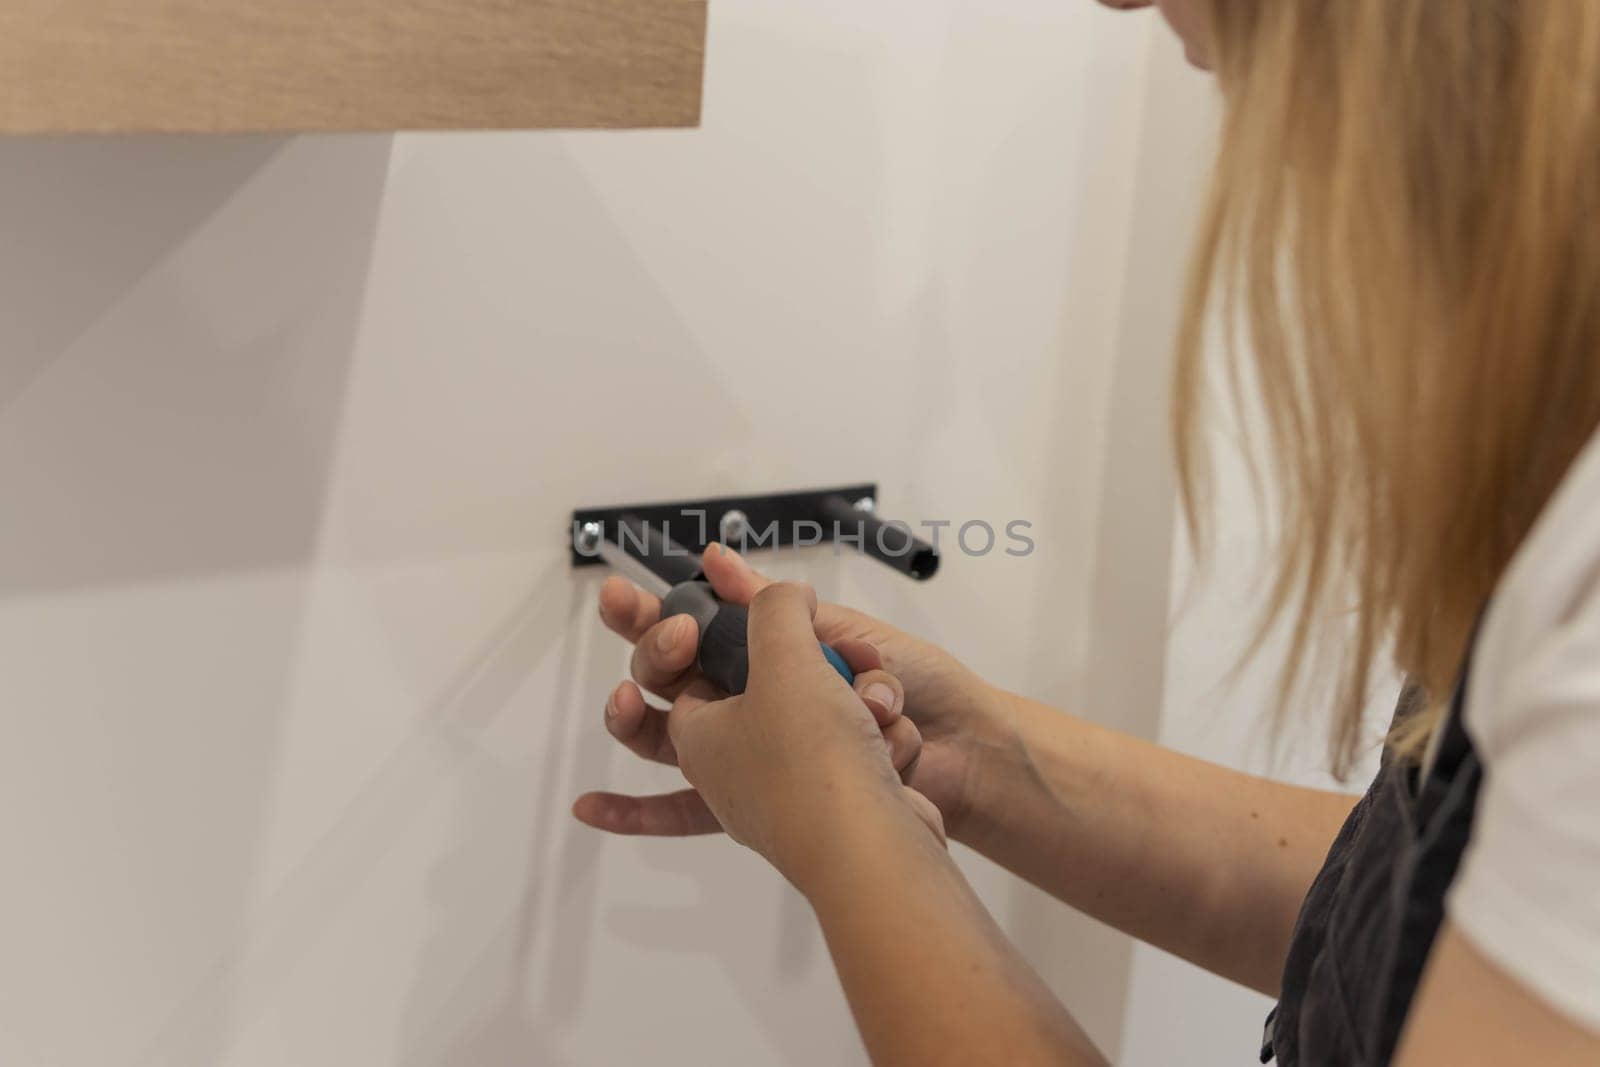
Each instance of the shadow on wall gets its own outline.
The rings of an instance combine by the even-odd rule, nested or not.
[[[8,520],[0,530],[0,596],[285,565],[310,558],[359,315],[390,144],[389,138],[149,138],[0,141],[1,288],[8,308],[0,326],[0,484],[5,487]],[[205,225],[226,210],[227,225]]]
[[[461,1064],[489,1067],[563,1063],[556,1021],[536,1004],[530,980],[541,941],[560,940],[566,951],[550,948],[561,960],[568,989],[580,991],[592,924],[594,868],[600,843],[597,835],[583,835],[585,856],[566,855],[554,871],[544,869],[559,828],[569,823],[561,763],[570,749],[569,730],[594,726],[592,715],[574,724],[574,710],[593,704],[593,694],[614,684],[614,665],[608,658],[580,656],[574,646],[592,612],[599,581],[591,577],[574,581],[564,559],[547,569],[479,656],[437,702],[427,739],[434,752],[446,752],[455,769],[457,825],[449,838],[455,847],[438,858],[429,875],[428,890],[438,919],[420,946],[398,1045],[402,1065]],[[564,648],[548,703],[549,724],[541,768],[532,776],[526,767],[486,750],[480,735],[501,715],[518,707],[517,695],[542,653],[555,646]],[[472,906],[497,885],[519,888],[511,920],[464,976],[456,970],[463,946],[484,917]],[[486,821],[507,810],[527,812],[526,844],[508,848],[506,835],[483,832]],[[539,926],[551,893],[560,898],[561,929],[547,932]],[[550,610],[566,588],[566,611]]]
[[[5,292],[6,314],[0,321],[0,411],[6,409],[56,357],[68,349],[155,266],[198,229],[284,147],[282,138],[225,138],[209,141],[168,138],[62,140],[16,139],[0,141],[1,227],[6,244],[0,263],[0,291]]]
[[[83,881],[68,843],[35,845],[39,886],[61,888],[53,963],[86,975],[72,990],[46,988],[26,1040],[49,1043],[63,1062],[95,1062],[112,1046],[166,1064],[217,1063],[229,1039],[233,1003],[225,986],[152,1011],[166,974],[204,967],[193,946],[235,940],[243,924],[303,613],[300,594],[286,586],[219,610],[215,598],[76,601],[70,594],[310,563],[320,525],[389,160],[390,138],[118,138],[0,141],[0,282],[6,306],[0,318],[0,601],[33,599],[62,614],[81,610],[97,681],[16,682],[39,692],[57,725],[39,734],[38,758],[56,765],[21,782],[24,797],[63,794],[60,837],[110,835],[139,844],[137,858],[108,850],[92,862],[123,880],[115,899],[71,888]],[[49,1012],[89,1009],[109,994],[94,964],[77,956],[106,950],[94,931],[158,931],[183,930],[183,937],[154,949],[151,982],[87,1029],[55,1025]],[[61,638],[42,636],[32,653],[61,660],[72,651]],[[81,744],[56,756],[48,745]]]

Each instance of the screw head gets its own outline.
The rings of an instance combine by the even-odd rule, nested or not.
[[[856,510],[867,514],[871,514],[875,511],[876,503],[875,498],[871,496],[865,496],[855,501],[853,506]]]
[[[598,547],[603,538],[603,525],[598,522],[586,522],[580,527],[575,543],[579,551],[585,554],[593,554]]]
[[[748,516],[740,509],[731,509],[722,515],[719,524],[719,536],[722,543],[738,542],[742,543],[749,531],[749,523]]]

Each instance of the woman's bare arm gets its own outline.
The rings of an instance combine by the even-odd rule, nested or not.
[[[1447,920],[1432,948],[1413,1007],[1408,1016],[1394,1061],[1401,1067],[1469,1067],[1532,1062],[1545,1067],[1576,1067],[1600,1063],[1600,1034],[1559,1013],[1484,954]]]
[[[827,860],[795,880],[814,908],[872,1063],[881,1065],[1006,1064],[1100,1065],[1106,1061],[985,910],[948,853],[903,804],[859,803],[829,822]]]
[[[969,775],[968,802],[956,838],[1081,911],[1225,977],[1275,996],[1297,911],[1355,799],[1347,794],[1287,786],[1182,755],[1012,694],[996,695],[994,718],[1007,725],[976,746]]]

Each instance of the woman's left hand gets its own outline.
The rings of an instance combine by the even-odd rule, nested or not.
[[[761,590],[750,604],[748,639],[750,671],[746,693],[728,698],[698,677],[679,694],[664,719],[661,739],[694,789],[672,795],[671,801],[594,792],[578,798],[573,814],[596,828],[625,833],[685,833],[727,831],[734,839],[758,851],[798,886],[824,855],[831,828],[866,804],[908,804],[942,842],[944,829],[937,807],[901,782],[899,773],[914,762],[921,743],[913,725],[897,709],[859,695],[884,682],[899,693],[899,683],[882,671],[875,648],[864,642],[846,642],[837,647],[858,676],[853,690],[823,658],[812,624],[818,603],[810,586],[779,582]],[[607,718],[640,718],[650,714],[637,687],[627,681],[612,695]],[[669,820],[670,825],[646,825],[646,818]]]

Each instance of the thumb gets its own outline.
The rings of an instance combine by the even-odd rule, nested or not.
[[[768,585],[756,594],[749,607],[748,640],[751,680],[825,664],[815,632],[813,620],[818,607],[814,588],[802,583],[781,582]]]

